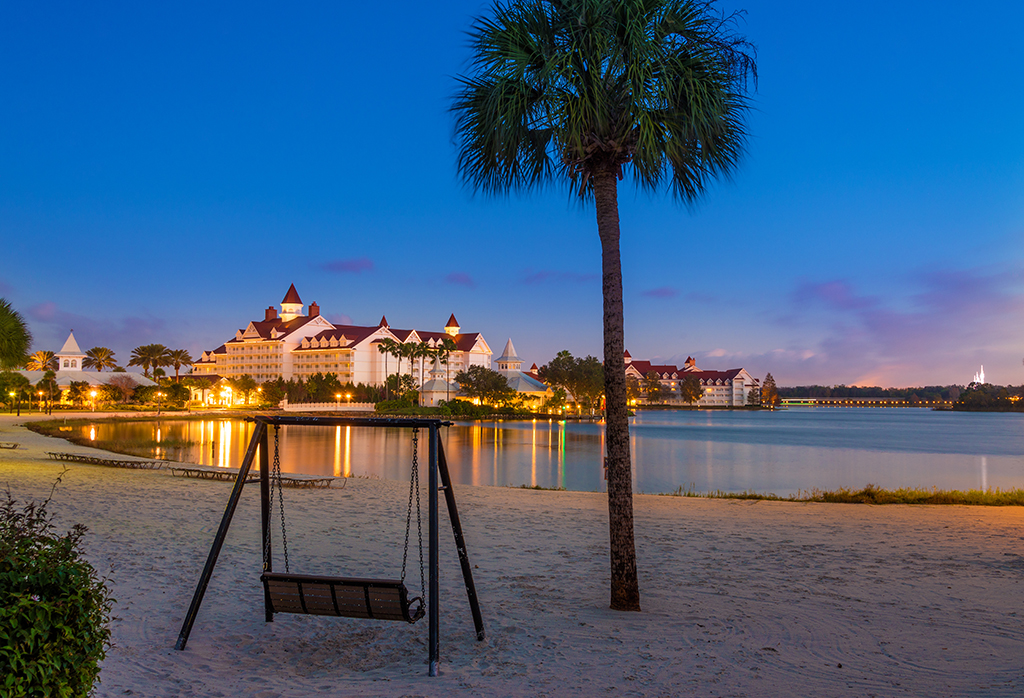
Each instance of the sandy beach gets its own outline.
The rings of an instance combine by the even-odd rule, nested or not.
[[[644,611],[635,615],[608,611],[607,501],[602,494],[462,486],[456,490],[486,627],[486,641],[477,642],[446,515],[441,518],[441,676],[427,677],[426,625],[289,615],[264,623],[260,571],[258,487],[247,487],[185,652],[172,649],[230,491],[230,483],[175,478],[167,470],[143,471],[71,464],[50,505],[61,525],[86,524],[86,555],[112,586],[114,598],[113,645],[103,665],[97,696],[449,696],[590,696],[1020,696],[1024,692],[1024,513],[1020,508],[874,506],[709,500],[647,495],[635,497],[637,545]],[[343,489],[285,491],[292,571],[394,577],[400,571],[408,483],[350,478]],[[89,451],[21,428],[25,417],[2,416],[0,441],[19,442],[18,450],[0,450],[0,480],[19,501],[44,499],[64,465],[47,458],[45,451]],[[406,585],[419,587],[415,571]]]

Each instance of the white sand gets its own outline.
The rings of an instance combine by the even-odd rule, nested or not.
[[[608,610],[606,499],[601,494],[462,487],[456,489],[488,636],[477,643],[446,516],[442,513],[441,677],[426,677],[426,625],[284,615],[264,623],[260,582],[258,487],[247,488],[185,652],[172,649],[230,491],[230,483],[176,479],[165,471],[132,471],[72,464],[50,507],[64,524],[85,523],[87,556],[111,582],[116,601],[113,641],[96,694],[100,696],[431,696],[464,695],[815,696],[1024,696],[1024,511],[1018,508],[870,506],[700,500],[638,495],[634,504],[644,612],[630,615]],[[407,483],[352,478],[345,489],[285,491],[292,570],[364,576],[396,576],[400,567]],[[46,459],[45,450],[86,450],[28,432],[5,417],[0,420],[0,441],[19,441],[24,448],[0,452],[0,478],[20,500],[44,498],[63,465]]]

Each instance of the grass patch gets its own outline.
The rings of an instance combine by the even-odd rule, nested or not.
[[[848,489],[799,491],[796,495],[783,497],[770,493],[743,492],[736,493],[717,490],[710,492],[698,492],[692,486],[686,487],[681,486],[667,496],[721,499],[761,500],[774,501],[870,504],[947,505],[996,506],[1024,506],[1024,488],[1005,490],[948,490],[912,488],[886,489],[869,484],[861,490]]]
[[[77,445],[97,448],[116,453],[150,458],[154,458],[157,448],[166,451],[181,450],[192,446],[197,442],[175,438],[167,438],[159,441],[149,438],[126,438],[111,440],[91,440],[81,429],[95,424],[99,421],[108,422],[133,422],[158,420],[142,420],[127,418],[113,418],[104,420],[88,419],[58,420],[25,423],[27,428],[39,434],[61,438]]]

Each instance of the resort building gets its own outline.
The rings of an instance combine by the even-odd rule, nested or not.
[[[83,369],[83,362],[88,355],[80,349],[72,329],[61,350],[54,355],[55,369],[55,380],[62,393],[68,390],[73,382],[85,383],[92,387],[107,385],[113,377],[129,377],[138,385],[152,386],[157,384],[141,372],[130,370],[120,370],[103,372]],[[22,370],[17,372],[25,377],[34,385],[44,378],[46,370]]]
[[[679,402],[685,404],[680,395],[679,384],[688,377],[697,378],[704,392],[703,396],[694,404],[700,407],[739,407],[747,404],[747,397],[751,389],[759,389],[759,382],[743,368],[730,369],[725,371],[705,370],[698,368],[693,358],[689,356],[681,369],[671,365],[655,365],[648,361],[634,361],[627,350],[624,355],[626,375],[642,382],[651,373],[655,373],[670,402],[674,403]]]
[[[394,329],[384,316],[377,326],[338,325],[327,321],[321,314],[317,302],[310,303],[308,312],[303,314],[304,305],[292,283],[280,305],[280,312],[271,305],[265,310],[263,319],[252,321],[221,346],[202,355],[193,365],[191,375],[197,377],[229,378],[248,375],[258,382],[277,379],[305,379],[317,373],[334,374],[341,383],[383,385],[387,374],[401,373],[411,375],[417,387],[426,380],[419,361],[399,360],[378,350],[382,341],[389,339],[402,344],[425,343],[431,348],[437,347],[445,337],[454,341],[455,349],[450,355],[447,370],[452,376],[474,365],[489,367],[492,352],[480,333],[463,333],[453,313],[442,331]]]

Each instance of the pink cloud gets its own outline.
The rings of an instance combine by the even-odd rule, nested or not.
[[[445,277],[445,282],[451,284],[464,286],[470,288],[475,288],[475,283],[469,274],[462,272],[452,272]]]
[[[678,295],[678,291],[674,288],[665,286],[642,292],[642,296],[653,298],[659,298],[663,299],[674,298]]]

